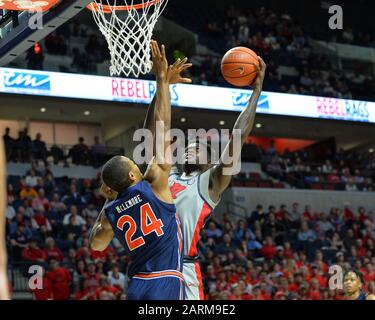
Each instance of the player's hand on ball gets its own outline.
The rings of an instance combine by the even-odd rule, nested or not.
[[[165,47],[163,44],[161,47],[161,51],[157,42],[158,41],[152,40],[151,42],[151,51],[153,66],[153,68],[155,72],[158,79],[166,79],[167,77],[168,67],[168,63],[166,58]]]
[[[189,58],[187,58],[181,59],[177,59],[176,62],[168,67],[168,72],[167,77],[169,84],[186,83],[192,83],[192,80],[189,78],[185,78],[181,76],[181,73],[191,67],[192,65],[191,63],[187,63],[188,59]]]
[[[264,79],[265,75],[266,67],[267,67],[263,59],[259,56],[258,55],[259,63],[259,68],[257,77],[255,81],[254,82],[253,87],[254,91],[256,91],[260,92],[262,89]]]

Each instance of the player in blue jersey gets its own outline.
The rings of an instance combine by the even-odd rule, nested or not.
[[[363,291],[364,279],[362,273],[356,270],[350,270],[346,272],[345,273],[343,278],[344,282],[344,286],[345,298],[347,300],[375,300],[375,295],[371,294],[369,294]]]
[[[169,152],[170,140],[167,135],[170,128],[171,119],[169,83],[171,77],[178,77],[180,72],[187,67],[186,60],[178,61],[172,66],[168,67],[164,45],[160,51],[158,44],[153,40],[151,47],[154,68],[156,72],[157,84],[157,91],[155,99],[155,115],[158,121],[164,122],[163,137],[154,137],[155,150],[154,157],[144,175],[133,161],[123,156],[116,156],[110,159],[102,168],[103,191],[108,197],[116,200],[107,201],[90,234],[90,245],[93,250],[103,251],[115,237],[123,244],[131,258],[131,262],[128,272],[131,279],[128,288],[128,300],[182,300],[184,295],[184,285],[182,273],[182,254],[183,240],[179,221],[168,183],[168,179],[171,168],[171,156]]]

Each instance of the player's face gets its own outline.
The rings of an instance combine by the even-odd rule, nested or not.
[[[190,173],[196,171],[204,171],[207,167],[211,166],[210,157],[209,153],[207,152],[207,148],[200,144],[195,142],[190,144],[189,144],[185,151],[184,158],[184,168],[186,172]]]
[[[344,281],[344,291],[347,293],[351,294],[357,292],[361,289],[362,285],[361,281],[357,275],[353,272],[350,272],[345,276]]]

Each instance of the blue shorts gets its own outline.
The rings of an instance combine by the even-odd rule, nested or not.
[[[127,300],[184,300],[184,284],[183,280],[175,277],[162,277],[164,278],[146,279],[132,278],[129,284],[128,289]]]

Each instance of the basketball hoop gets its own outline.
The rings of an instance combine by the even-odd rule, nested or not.
[[[95,21],[107,42],[111,57],[110,66],[110,73],[112,76],[124,74],[128,76],[132,73],[136,78],[141,74],[146,74],[150,72],[152,68],[152,62],[150,58],[150,44],[154,28],[157,20],[163,11],[168,1],[169,0],[141,0],[141,3],[135,3],[135,0],[112,0],[110,4],[108,0],[96,0],[87,6],[92,12]],[[119,5],[120,1],[123,4]]]

